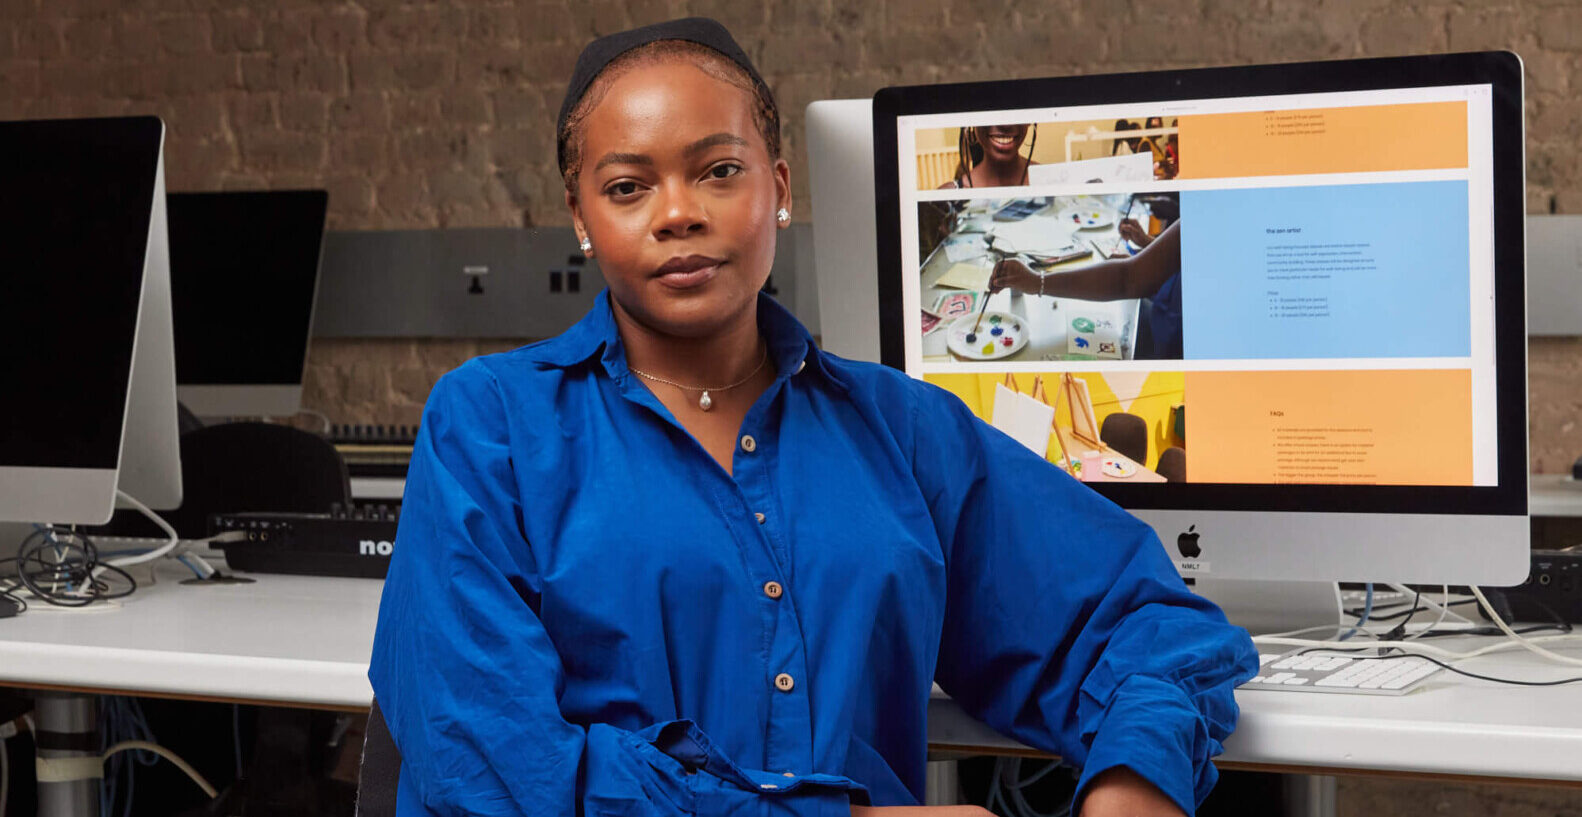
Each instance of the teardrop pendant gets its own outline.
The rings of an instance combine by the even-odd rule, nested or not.
[[[713,401],[708,391],[704,390],[702,393],[698,402],[699,408],[703,411],[710,411],[713,405]]]

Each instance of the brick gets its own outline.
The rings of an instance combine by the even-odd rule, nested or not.
[[[359,91],[333,100],[330,106],[330,124],[337,132],[354,131],[381,131],[389,128],[391,123],[390,108],[382,92]]]
[[[327,181],[325,186],[328,192],[330,209],[341,214],[366,215],[374,210],[374,188],[372,183],[365,175],[353,173],[332,175]]]
[[[236,166],[239,157],[235,145],[227,141],[212,139],[179,139],[177,129],[170,128],[165,153],[167,177],[167,189],[174,191],[210,189],[214,179]]]
[[[709,17],[718,20],[738,39],[757,32],[767,24],[769,17],[769,8],[765,0],[753,0],[749,3],[738,0],[684,0],[683,15]],[[633,20],[638,24],[658,21],[654,19]],[[659,9],[660,20],[667,16],[664,9]]]
[[[36,20],[30,23],[17,27],[15,52],[17,56],[24,58],[49,60],[58,57],[64,52],[61,29],[54,21]]]
[[[312,42],[318,48],[329,53],[347,53],[366,44],[366,13],[354,7],[345,9],[328,11],[321,16],[313,18],[310,25]]]
[[[181,16],[160,19],[156,24],[159,44],[164,53],[179,55],[205,53],[210,51],[210,26],[208,18],[199,16]]]
[[[772,37],[767,39],[758,58],[758,66],[764,74],[790,73],[813,66],[829,69],[842,70],[857,67],[859,54],[858,38],[835,31],[807,31],[796,37]],[[949,35],[953,47],[971,46],[960,33]],[[912,34],[897,34],[886,38],[891,48],[897,47],[897,41],[911,38]],[[936,47],[927,58],[937,58],[938,54],[945,52]],[[924,58],[920,50],[915,56],[920,59]]]
[[[182,134],[184,138],[193,140],[219,138],[227,136],[226,121],[226,108],[222,94],[212,94],[201,96],[187,96],[168,100],[161,113],[172,134]]]
[[[339,57],[331,55],[319,55],[277,56],[258,54],[240,56],[241,80],[244,88],[249,91],[271,91],[296,90],[341,93],[348,88],[347,68]]]
[[[133,99],[163,99],[192,94],[205,94],[232,91],[240,87],[237,66],[234,56],[197,54],[132,65],[124,69],[107,73],[106,77],[113,87],[120,88],[125,95]]]
[[[1416,12],[1403,10],[1385,12],[1364,20],[1360,34],[1363,56],[1386,56],[1425,53],[1445,50],[1447,46],[1443,15],[1430,12]]]
[[[1556,98],[1541,104],[1533,105],[1537,112],[1530,117],[1528,131],[1529,142],[1543,142],[1550,139],[1563,139],[1573,143],[1582,125],[1582,100],[1568,96]]]
[[[488,124],[491,120],[489,100],[484,92],[464,87],[454,88],[441,95],[441,116],[448,125],[477,125]]]
[[[581,43],[586,41],[581,33],[578,19],[573,16],[570,3],[549,0],[549,2],[526,2],[518,4],[517,14],[518,26],[518,39],[521,44],[552,42],[562,39],[572,39]]]
[[[442,208],[448,205],[474,206],[478,204],[482,198],[479,180],[470,173],[458,169],[433,173],[429,179],[429,192],[431,201]]]
[[[307,54],[314,50],[312,25],[314,20],[309,14],[297,12],[272,16],[264,20],[262,24],[263,50],[270,54],[278,56]]]
[[[66,21],[63,31],[65,52],[71,59],[82,60],[104,59],[116,46],[115,28],[109,20],[88,18]],[[0,29],[0,57],[4,56],[7,44],[14,42],[14,27],[7,26]]]
[[[491,166],[491,154],[488,140],[480,133],[460,128],[429,128],[418,131],[398,134],[396,138],[396,158],[406,167],[416,169],[422,168],[451,169],[462,166],[479,172]]]
[[[461,86],[490,88],[523,84],[527,78],[525,67],[525,55],[523,49],[514,45],[482,44],[466,49],[457,55],[456,82]]]
[[[492,94],[494,122],[497,127],[514,127],[545,122],[554,116],[541,92],[531,87],[514,87],[496,91]]]
[[[503,169],[520,169],[555,163],[555,149],[552,123],[545,122],[534,128],[511,128],[497,127],[490,132],[490,151],[495,167]]]
[[[574,19],[575,31],[579,41],[605,35],[629,28],[633,25],[625,3],[618,0],[589,0],[581,3],[570,3],[570,12]]]
[[[455,55],[442,51],[416,51],[397,53],[354,54],[351,58],[352,86],[365,90],[390,89],[404,92],[430,90],[451,84],[454,78],[456,59]]]
[[[424,174],[397,174],[380,179],[376,191],[376,202],[379,209],[386,213],[409,212],[426,202],[427,196]]]
[[[390,137],[384,133],[348,133],[337,130],[330,138],[328,167],[337,172],[377,171],[382,172],[389,166],[392,153]]]
[[[525,49],[523,63],[525,76],[529,81],[558,83],[563,87],[570,77],[583,45],[566,42],[557,42],[533,46]]]
[[[320,170],[325,165],[326,147],[323,137],[315,135],[269,131],[238,133],[242,163],[248,169],[266,172],[283,171],[307,172]]]
[[[278,104],[279,119],[283,130],[316,133],[325,131],[329,118],[329,98],[326,94],[312,93],[290,93],[281,95]]]
[[[1547,10],[1540,14],[1536,26],[1538,42],[1542,47],[1567,51],[1582,51],[1582,17],[1574,6],[1566,8]]]
[[[1283,19],[1248,21],[1234,30],[1235,56],[1248,62],[1277,62],[1284,61],[1330,59],[1342,57],[1349,43],[1311,21],[1287,18]]]
[[[422,405],[426,401],[428,395],[437,379],[435,375],[423,368],[415,367],[398,367],[390,371],[392,395],[408,404]]]
[[[1524,32],[1521,19],[1516,11],[1508,9],[1467,13],[1452,13],[1449,20],[1449,48],[1454,51],[1514,49]]]
[[[262,21],[246,10],[217,13],[211,17],[211,41],[213,49],[219,53],[242,52],[253,52],[261,50],[264,45],[264,29]]]
[[[464,9],[456,6],[435,4],[422,6],[401,6],[376,10],[370,14],[367,27],[369,41],[375,48],[396,49],[430,49],[441,43],[460,41],[466,32],[467,16]]]
[[[274,98],[263,95],[233,95],[227,99],[227,119],[230,130],[234,133],[243,133],[277,128],[279,124]]]
[[[776,30],[821,29],[830,26],[835,13],[829,0],[769,0],[767,11],[768,17]]]
[[[417,126],[427,126],[438,122],[440,118],[440,94],[436,92],[424,92],[422,93],[397,93],[388,97],[392,121],[404,130]]]
[[[470,47],[476,47],[480,45],[517,45],[521,39],[520,25],[521,13],[515,4],[507,3],[466,9],[466,40]]]

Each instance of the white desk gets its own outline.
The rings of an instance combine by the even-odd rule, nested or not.
[[[373,697],[366,674],[382,580],[254,574],[254,584],[191,586],[176,583],[193,575],[175,562],[160,565],[157,585],[141,586],[144,570],[133,569],[141,584],[137,592],[107,608],[56,608],[30,600],[28,612],[0,621],[0,685],[77,690],[366,711]]]
[[[19,617],[0,620],[0,685],[92,691],[360,711],[372,701],[366,673],[382,581],[255,574],[257,584],[203,587],[177,585],[186,573],[177,565],[165,564],[158,585],[144,587],[113,610],[59,612],[36,605]],[[1582,686],[1538,688],[1502,686],[1441,673],[1413,695],[1395,697],[1254,691],[1239,693],[1242,718],[1221,759],[1223,766],[1314,774],[1375,772],[1579,783],[1582,775]],[[1020,754],[1033,751],[966,717],[954,703],[938,694],[930,704],[929,745],[937,751]],[[1468,670],[1526,678],[1557,678],[1582,672],[1545,664],[1525,653],[1506,653],[1467,664]]]
[[[1441,776],[1582,785],[1582,684],[1568,687],[1522,688],[1440,673],[1409,695],[1397,697],[1247,690],[1236,694],[1242,717],[1217,764],[1223,767],[1307,774],[1386,773],[1403,776]],[[967,717],[954,703],[937,692],[930,705],[930,746],[979,753],[1033,753],[1028,748]],[[1470,671],[1503,677],[1542,680],[1582,675],[1582,667],[1568,669],[1542,662],[1525,652],[1482,657],[1459,666]],[[1565,653],[1582,657],[1582,649]]]

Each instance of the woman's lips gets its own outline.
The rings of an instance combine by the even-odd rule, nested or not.
[[[691,289],[705,284],[714,277],[723,261],[712,257],[695,255],[675,258],[668,261],[657,270],[656,277],[660,283],[675,289]]]

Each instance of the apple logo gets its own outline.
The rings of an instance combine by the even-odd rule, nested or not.
[[[1196,560],[1201,554],[1201,548],[1198,541],[1200,534],[1195,531],[1195,525],[1191,525],[1187,531],[1179,534],[1177,541],[1178,548],[1183,557]]]

